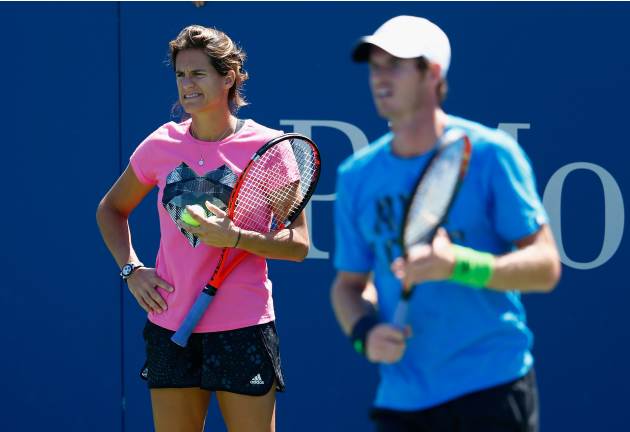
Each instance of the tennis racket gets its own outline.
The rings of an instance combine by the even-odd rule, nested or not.
[[[466,174],[472,150],[471,142],[463,131],[456,129],[450,129],[439,140],[437,149],[419,177],[411,197],[407,204],[400,239],[402,249],[406,258],[411,247],[421,244],[431,243],[438,228],[446,221],[448,214]],[[414,290],[414,286],[403,286],[401,297],[394,314],[393,325],[403,328],[407,321],[409,302]]]
[[[304,135],[294,133],[279,136],[269,141],[254,154],[238,179],[231,194],[226,213],[235,225],[241,229],[264,233],[289,227],[297,218],[314,192],[320,173],[320,156],[316,144]],[[223,282],[238,265],[250,254],[246,251],[223,248],[217,265],[208,283],[198,297],[179,328],[171,338],[173,342],[184,347],[197,324],[213,300],[217,291]]]

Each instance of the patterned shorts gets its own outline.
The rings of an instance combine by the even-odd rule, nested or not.
[[[146,346],[146,362],[141,372],[141,377],[147,381],[149,388],[173,388],[198,387],[212,391],[226,391],[241,394],[257,396],[267,394],[274,382],[278,391],[284,391],[285,386],[281,368],[279,349],[279,340],[274,322],[228,331],[192,334],[185,349],[170,340],[174,332],[163,328],[147,321],[143,334]]]

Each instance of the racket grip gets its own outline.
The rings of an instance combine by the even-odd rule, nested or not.
[[[396,308],[393,318],[392,324],[397,327],[404,328],[407,322],[407,318],[409,306],[409,301],[405,299],[401,299]]]
[[[189,338],[197,324],[211,303],[215,296],[209,294],[204,291],[200,294],[177,331],[173,335],[171,339],[174,343],[182,347],[186,346]]]

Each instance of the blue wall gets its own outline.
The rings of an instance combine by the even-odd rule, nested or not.
[[[116,267],[102,242],[94,221],[95,206],[127,163],[130,153],[145,136],[167,120],[177,93],[171,71],[165,64],[167,43],[186,24],[216,25],[242,44],[249,54],[246,94],[252,104],[240,113],[272,127],[309,132],[318,143],[325,159],[323,177],[311,209],[313,244],[311,258],[302,264],[270,263],[289,392],[278,397],[278,431],[324,431],[369,430],[366,414],[377,380],[376,369],[354,354],[333,319],[328,292],[334,273],[328,255],[333,249],[331,218],[335,168],[350,153],[385,131],[387,125],[375,114],[368,89],[366,66],[351,64],[348,55],[356,38],[371,32],[386,19],[399,14],[422,15],[436,21],[450,36],[453,52],[446,111],[513,131],[531,158],[564,253],[564,275],[553,294],[525,296],[530,322],[536,335],[535,352],[541,394],[543,431],[623,430],[626,423],[630,327],[626,324],[628,243],[624,238],[624,196],[629,188],[627,123],[630,94],[630,58],[627,54],[629,4],[487,3],[209,3],[198,9],[188,1],[176,3],[0,3],[0,35],[5,44],[0,79],[3,84],[3,178],[10,184],[4,195],[2,263],[0,365],[4,390],[0,396],[0,431],[150,431],[151,417],[148,393],[137,373],[143,362],[143,313],[118,279]],[[131,216],[134,244],[145,263],[151,262],[159,245],[154,193]],[[224,430],[217,407],[213,404],[207,430]]]

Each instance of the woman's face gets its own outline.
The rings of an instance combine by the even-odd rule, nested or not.
[[[229,109],[227,101],[228,92],[234,83],[234,72],[230,70],[226,76],[220,75],[212,65],[209,58],[201,49],[188,49],[177,53],[175,71],[179,97],[179,102],[187,113],[192,114]]]

